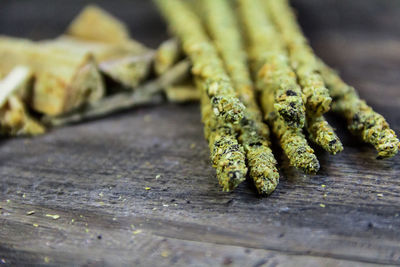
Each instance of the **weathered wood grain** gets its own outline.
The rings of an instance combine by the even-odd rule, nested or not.
[[[339,129],[339,135],[344,141],[345,151],[337,156],[331,156],[321,150],[316,149],[322,167],[317,176],[306,176],[289,167],[287,159],[275,148],[280,165],[281,181],[275,193],[267,198],[258,198],[250,182],[242,184],[234,193],[222,193],[209,162],[209,155],[202,128],[198,106],[194,105],[168,105],[145,107],[99,120],[57,129],[46,135],[31,139],[17,139],[1,140],[0,148],[0,260],[13,265],[76,265],[101,266],[130,265],[153,266],[278,266],[362,266],[387,264],[400,265],[400,162],[399,156],[386,161],[375,160],[375,151],[351,136],[345,129],[345,124],[335,115],[327,117]],[[400,38],[398,25],[384,31],[379,30],[382,25],[397,21],[400,14],[400,6],[393,1],[326,1],[297,1],[300,17],[319,55],[341,70],[344,77],[357,88],[372,106],[386,117],[396,131],[400,132],[399,94]],[[40,37],[50,37],[60,31],[83,4],[79,1],[63,1],[65,12],[55,17],[55,1],[16,1],[3,0],[0,9],[0,32]],[[131,1],[100,1],[129,22],[133,33],[149,44],[155,45],[165,36],[163,24],[147,1],[139,1],[136,9]],[[367,15],[366,9],[383,3],[373,17],[377,24],[371,34],[369,23],[365,27],[360,23]],[[331,17],[339,14],[344,21],[337,25],[314,12],[324,6],[332,7],[325,12]],[[22,19],[16,12],[20,6],[27,6],[27,15]],[[54,28],[40,23],[51,18],[55,19]],[[129,16],[144,10],[147,18]],[[345,15],[356,10],[365,10],[358,16]],[[56,221],[45,214],[60,215]],[[380,13],[389,11],[386,17]]]

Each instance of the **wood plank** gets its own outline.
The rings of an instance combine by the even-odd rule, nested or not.
[[[222,193],[210,164],[208,148],[204,139],[198,105],[165,105],[155,107],[144,107],[98,120],[57,129],[46,135],[30,139],[25,138],[2,140],[0,147],[0,260],[15,265],[33,264],[114,266],[118,265],[197,266],[201,265],[258,266],[361,266],[389,264],[400,265],[400,179],[400,157],[384,161],[376,161],[374,148],[363,144],[348,133],[342,120],[334,115],[329,117],[345,144],[345,152],[333,157],[318,149],[317,154],[322,167],[317,176],[306,176],[288,166],[288,161],[275,146],[275,151],[280,164],[281,181],[275,193],[267,198],[258,198],[250,182],[243,183],[234,193]],[[395,130],[400,133],[398,77],[400,35],[397,27],[388,29],[384,36],[357,24],[358,18],[344,17],[351,30],[347,32],[332,22],[326,22],[327,31],[323,31],[324,20],[317,14],[318,26],[306,29],[319,55],[340,69],[346,79],[357,87],[363,97],[389,120]],[[52,18],[53,2],[42,0],[42,18],[38,18],[36,1],[15,1],[3,0],[5,4],[0,11],[0,32],[28,34],[30,19],[39,21]],[[143,4],[149,17],[140,23],[156,28],[152,34],[142,33],[143,41],[156,43],[161,37],[151,35],[165,30],[154,10]],[[318,1],[295,0],[300,12],[300,20],[304,22],[311,20],[312,10],[322,8]],[[68,1],[65,14],[57,17],[53,31],[69,20],[82,4],[78,1]],[[355,12],[359,8],[365,10],[379,1],[367,0],[368,4],[346,5],[347,1],[330,1],[326,5]],[[19,17],[15,10],[24,4],[34,10],[14,29],[9,25]],[[128,17],[131,2],[120,0],[105,5]],[[396,20],[393,14],[400,14],[400,6],[381,0],[384,12],[390,5],[391,11],[386,20]],[[134,33],[139,32],[134,19],[130,18]],[[60,216],[56,221],[45,214]],[[44,30],[40,34],[52,36]]]

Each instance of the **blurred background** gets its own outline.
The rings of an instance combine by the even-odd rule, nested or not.
[[[81,8],[88,4],[93,3],[97,4],[109,11],[128,24],[133,37],[152,47],[156,47],[159,42],[167,37],[165,26],[156,9],[150,0],[103,0],[99,1],[77,0],[63,0],[59,1],[49,0],[1,0],[0,7],[0,33],[10,35],[38,39],[54,37],[61,34],[73,17],[78,14]],[[378,34],[384,38],[395,38],[400,39],[400,0],[355,0],[351,1],[343,0],[291,0],[292,5],[299,11],[300,22],[308,35],[314,37],[323,36],[327,33],[338,32],[351,38],[355,33],[361,34]]]

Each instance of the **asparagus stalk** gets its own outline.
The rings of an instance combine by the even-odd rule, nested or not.
[[[172,38],[161,43],[156,52],[154,62],[154,68],[157,75],[161,75],[178,61],[181,54],[181,49],[178,40],[174,38]]]
[[[213,111],[210,100],[205,91],[206,90],[199,88],[206,85],[197,79],[196,84],[201,92],[201,104],[202,120],[205,126],[204,131],[205,136],[208,141],[211,155],[211,160],[215,169],[216,167],[217,176],[219,183],[224,191],[228,192],[236,188],[239,184],[245,180],[247,172],[247,168],[245,162],[245,154],[242,146],[238,142],[234,127],[231,123],[227,123],[220,118],[217,117]]]
[[[193,64],[192,73],[203,85],[199,87],[205,90],[212,104],[213,110],[217,117],[222,117],[225,121],[237,123],[242,118],[244,106],[237,97],[230,80],[224,69],[223,64],[215,48],[204,30],[198,17],[192,11],[185,1],[175,0],[155,0],[155,2],[168,22],[171,30],[178,38],[182,45],[184,52],[188,55]]]
[[[31,68],[35,76],[35,83],[31,105],[34,110],[49,115],[58,115],[69,111],[85,104],[96,101],[104,96],[104,86],[102,78],[98,70],[94,60],[90,53],[82,54],[77,54],[70,52],[58,53],[31,41],[23,39],[4,37],[0,37],[0,72],[8,72],[18,65],[25,65]]]
[[[275,95],[273,105],[275,110],[290,127],[303,128],[305,121],[305,108],[303,102],[301,88],[297,85],[296,76],[291,68],[286,50],[283,43],[266,14],[262,11],[262,7],[260,1],[245,1],[239,1],[239,9],[246,37],[248,41],[250,59],[251,59],[253,67],[256,71],[257,79],[261,84],[256,86],[262,90],[270,91]]]
[[[140,86],[133,92],[118,93],[102,99],[87,106],[81,110],[77,110],[69,114],[57,117],[45,117],[44,122],[50,126],[57,126],[79,122],[84,120],[96,118],[145,104],[148,104],[161,101],[160,97],[155,95],[163,90],[163,89],[187,79],[189,75],[190,63],[187,59],[177,64],[162,75],[156,79]]]
[[[380,159],[392,157],[398,153],[400,143],[395,133],[390,127],[384,117],[376,112],[361,99],[354,88],[344,82],[336,72],[320,61],[319,64],[319,69],[330,91],[330,93],[334,100],[332,107],[333,111],[338,113],[344,117],[347,121],[349,130],[355,135],[360,137],[365,142],[372,144],[378,152],[378,158]]]
[[[319,163],[312,148],[308,144],[300,128],[292,127],[274,110],[274,103],[276,99],[273,94],[280,88],[293,88],[296,96],[302,96],[296,81],[296,77],[288,65],[288,60],[279,43],[279,36],[275,31],[260,7],[262,7],[259,0],[239,0],[239,9],[243,24],[245,33],[248,37],[250,54],[253,62],[252,69],[256,78],[256,84],[261,90],[261,105],[266,117],[279,141],[282,148],[289,159],[291,165],[301,169],[307,173],[316,173],[319,168]],[[266,52],[268,42],[270,47],[275,46],[275,48],[271,48]],[[284,79],[280,75],[287,74]],[[267,61],[260,61],[260,59],[267,59]],[[269,39],[272,35],[275,39]],[[275,76],[280,78],[274,80]]]
[[[312,114],[315,116],[319,116],[327,112],[330,108],[330,104],[332,100],[321,76],[318,71],[317,59],[307,40],[303,34],[301,29],[297,23],[294,13],[290,7],[288,0],[263,0],[268,14],[269,14],[282,35],[288,49],[290,57],[290,62],[298,77],[299,83],[306,98],[306,106],[307,112]]]
[[[17,66],[2,80],[0,82],[0,134],[3,135],[15,136],[24,135],[37,135],[45,132],[45,128],[37,121],[30,117],[22,100],[27,92],[28,88],[31,83],[32,74],[28,67],[21,66]]]
[[[307,120],[306,127],[309,134],[309,138],[315,143],[322,147],[325,150],[334,155],[342,151],[343,150],[343,146],[341,142],[331,125],[325,120],[324,116],[307,116]]]
[[[269,132],[268,126],[262,123],[262,116],[255,100],[253,83],[250,77],[245,50],[243,46],[238,26],[234,16],[233,11],[226,0],[203,0],[204,15],[207,27],[224,62],[227,71],[238,94],[239,98],[246,106],[245,116],[237,127],[239,134],[239,141],[244,148],[246,155],[250,178],[253,180],[257,189],[260,194],[269,194],[273,192],[279,181],[279,175],[276,166],[277,163],[271,150],[268,138]]]
[[[272,128],[272,130],[278,139],[283,150],[289,159],[290,165],[303,170],[306,173],[316,173],[320,167],[318,160],[314,153],[314,150],[309,146],[305,137],[302,132],[302,130],[298,128],[288,127],[286,123],[271,108],[273,100],[272,94],[263,90],[261,98],[261,105],[268,121]]]

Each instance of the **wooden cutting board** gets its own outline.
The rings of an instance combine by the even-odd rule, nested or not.
[[[144,107],[98,120],[57,129],[37,138],[3,139],[0,144],[0,262],[15,265],[32,264],[100,266],[104,265],[181,266],[277,266],[366,266],[370,264],[400,264],[400,156],[384,161],[376,161],[374,149],[351,136],[340,118],[332,115],[327,118],[336,126],[345,146],[345,151],[335,157],[316,149],[322,167],[317,176],[306,176],[288,166],[288,161],[276,146],[275,150],[280,165],[281,181],[275,193],[267,198],[258,198],[250,182],[244,182],[234,193],[222,193],[210,163],[207,144],[204,140],[198,105],[194,104],[181,106],[165,104],[157,107]],[[295,0],[294,4],[299,9],[299,18],[317,53],[329,63],[339,69],[346,80],[358,89],[362,97],[388,120],[396,131],[400,134],[400,3],[394,0],[342,1]],[[58,36],[87,1],[72,1],[30,0],[20,1],[2,0],[0,4],[0,33],[38,39]],[[97,1],[130,25],[133,36],[154,47],[167,36],[163,23],[149,1]]]

